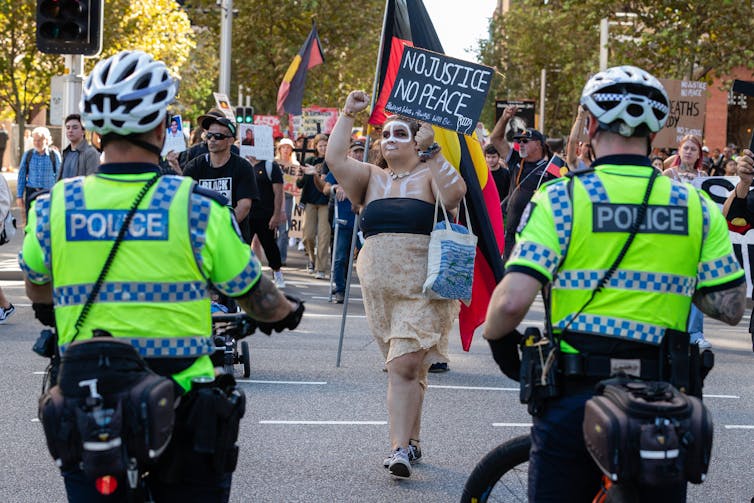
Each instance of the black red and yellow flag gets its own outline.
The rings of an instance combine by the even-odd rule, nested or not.
[[[302,112],[302,103],[306,79],[308,70],[324,62],[324,58],[315,23],[306,40],[286,72],[278,92],[277,105],[277,112],[281,115],[287,113],[299,116]]]
[[[483,323],[492,292],[503,275],[503,263],[501,257],[504,241],[504,229],[499,198],[493,179],[486,165],[481,145],[476,137],[471,137],[445,129],[434,127],[436,139],[446,159],[457,168],[467,184],[467,201],[473,228],[478,235],[478,252],[476,256],[471,305],[467,306],[462,304],[459,321],[463,349],[468,351],[475,329]],[[404,47],[408,45],[440,53],[444,51],[422,0],[388,0],[382,37],[382,48],[375,105],[369,120],[370,124],[381,125],[386,117],[384,109],[395,81]]]

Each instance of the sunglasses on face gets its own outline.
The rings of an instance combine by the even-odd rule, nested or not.
[[[205,135],[205,139],[210,140],[210,139],[221,140],[228,138],[232,138],[233,136],[232,135],[228,135],[221,133],[206,132]]]
[[[526,144],[531,140],[525,139],[521,139],[517,141],[519,142],[518,143],[522,144]]]

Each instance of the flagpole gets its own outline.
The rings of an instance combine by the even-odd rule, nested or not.
[[[356,215],[353,230],[349,255],[347,277],[343,307],[343,312],[340,325],[340,330],[338,348],[336,360],[336,367],[340,367],[341,358],[345,327],[347,316],[353,265],[355,243],[357,238],[358,228],[358,215]],[[386,25],[390,2],[396,0],[386,0],[385,5],[378,56],[375,71],[375,75],[371,97],[371,101],[369,109],[371,115],[375,105],[377,89],[379,85],[379,77],[385,40]],[[367,162],[369,153],[371,146],[371,136],[367,133],[365,144],[364,154],[362,158],[363,162]],[[369,123],[366,129],[369,130]]]

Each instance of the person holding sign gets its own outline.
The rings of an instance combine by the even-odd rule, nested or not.
[[[513,249],[515,242],[515,233],[528,202],[539,187],[544,183],[555,178],[547,169],[550,154],[545,137],[541,132],[533,128],[528,128],[524,131],[513,136],[518,148],[511,148],[505,137],[505,132],[508,122],[516,115],[517,107],[512,106],[505,109],[490,135],[490,143],[494,145],[506,163],[510,171],[511,181],[507,202],[503,207],[505,219],[505,244],[503,260],[507,261]]]
[[[387,403],[390,425],[391,455],[383,462],[393,476],[404,478],[411,476],[411,462],[422,457],[419,445],[422,403],[427,383],[427,374],[430,363],[447,360],[448,335],[459,310],[459,303],[454,300],[431,300],[423,296],[422,287],[427,275],[428,247],[434,219],[436,197],[449,209],[456,208],[466,193],[466,184],[458,173],[443,156],[440,148],[434,141],[434,131],[430,125],[399,116],[390,116],[383,125],[380,146],[381,159],[377,165],[363,162],[348,156],[355,115],[368,107],[369,97],[364,91],[353,91],[348,96],[331,136],[325,160],[351,202],[364,208],[360,215],[360,226],[366,238],[357,263],[366,314],[372,332],[385,358],[388,375]]]

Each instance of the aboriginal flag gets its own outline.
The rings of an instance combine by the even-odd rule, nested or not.
[[[553,176],[558,177],[562,176],[563,169],[566,163],[561,157],[556,154],[555,153],[550,160],[546,168],[546,171]]]
[[[436,141],[441,146],[444,157],[459,170],[467,185],[466,197],[473,228],[478,233],[478,251],[476,255],[471,305],[461,305],[459,324],[463,349],[468,351],[475,329],[483,323],[491,295],[497,283],[501,280],[504,269],[501,257],[504,230],[499,198],[493,179],[486,165],[481,145],[476,137],[471,137],[445,129],[434,127]],[[422,0],[388,0],[382,37],[382,50],[378,79],[377,99],[369,121],[373,125],[382,125],[386,116],[384,109],[396,78],[403,50],[406,45],[440,53],[444,52]]]
[[[286,72],[278,92],[277,105],[277,112],[282,116],[285,112],[295,115],[301,115],[303,95],[308,70],[324,62],[321,45],[317,33],[316,24],[314,24],[311,31],[306,40]]]

